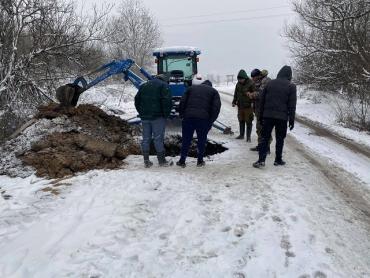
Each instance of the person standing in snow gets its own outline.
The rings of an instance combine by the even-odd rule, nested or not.
[[[262,137],[261,135],[262,127],[260,123],[259,116],[260,111],[259,106],[260,95],[267,84],[267,83],[272,80],[268,77],[268,71],[264,69],[264,70],[260,71],[259,69],[254,69],[251,73],[251,77],[254,82],[256,87],[256,91],[255,93],[250,95],[254,102],[253,104],[254,111],[256,118],[256,132],[258,139],[257,143],[258,142],[257,146],[250,149],[252,151],[258,151],[259,147],[260,142],[261,144]],[[272,141],[272,136],[269,142],[267,153],[270,153],[270,145]]]
[[[144,159],[144,164],[147,169],[153,165],[149,158],[150,148],[152,138],[153,138],[155,149],[156,149],[159,166],[168,166],[172,165],[172,162],[167,161],[165,157],[164,139],[166,122],[171,113],[172,103],[171,93],[165,77],[164,75],[158,75],[157,77],[145,83],[140,87],[138,92],[135,97],[135,107],[142,121],[143,137],[141,145]]]
[[[297,96],[296,89],[296,85],[291,82],[292,76],[292,70],[290,66],[283,66],[279,72],[276,79],[269,82],[263,91],[260,97],[260,112],[259,117],[262,128],[262,138],[261,143],[259,146],[259,160],[253,164],[253,167],[258,168],[264,167],[269,142],[273,128],[275,127],[276,145],[276,155],[274,165],[277,166],[286,164],[282,157],[284,141],[287,133],[287,121],[289,124],[289,129],[292,130],[294,126]]]
[[[197,146],[198,150],[197,159],[197,166],[201,167],[205,165],[204,156],[208,133],[211,128],[213,123],[217,118],[220,112],[221,102],[218,91],[212,87],[212,84],[208,79],[202,83],[203,84],[190,86],[181,99],[179,109],[180,118],[182,118],[182,140],[181,155],[180,159],[176,164],[181,167],[186,167],[186,160],[193,136],[195,130],[197,136]]]
[[[251,142],[252,123],[254,118],[253,114],[252,101],[250,94],[255,92],[255,86],[252,80],[248,76],[245,70],[241,69],[239,72],[237,77],[238,81],[235,88],[233,101],[232,102],[233,107],[238,106],[238,118],[240,130],[240,135],[235,139],[244,139],[245,131],[245,125],[247,125],[247,142]]]

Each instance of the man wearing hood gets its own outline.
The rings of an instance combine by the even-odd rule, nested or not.
[[[179,110],[180,118],[182,118],[182,140],[181,155],[180,159],[177,163],[178,166],[185,167],[186,160],[193,136],[195,130],[197,136],[197,146],[198,150],[197,161],[197,166],[201,167],[205,165],[203,158],[204,156],[208,133],[211,128],[213,123],[217,118],[220,112],[221,104],[219,93],[212,86],[212,84],[208,79],[202,83],[203,84],[190,86],[185,93],[180,101]]]
[[[255,93],[255,87],[253,82],[248,76],[246,72],[242,68],[239,72],[237,77],[238,81],[235,88],[233,101],[232,103],[233,107],[236,106],[238,107],[238,116],[240,131],[240,135],[235,139],[244,139],[245,131],[245,125],[247,125],[247,142],[251,142],[251,137],[253,118],[254,118],[252,105],[253,101],[250,96],[250,93]]]
[[[297,97],[295,84],[291,83],[292,75],[292,69],[288,66],[284,66],[279,72],[276,79],[271,81],[267,84],[260,97],[260,114],[259,118],[262,126],[262,138],[261,143],[259,146],[259,160],[252,165],[256,168],[260,168],[265,166],[265,161],[269,142],[273,128],[275,127],[276,147],[276,154],[274,166],[285,165],[285,161],[283,161],[282,156],[284,142],[287,132],[287,123],[289,123],[289,128],[291,131],[294,127],[296,104]]]

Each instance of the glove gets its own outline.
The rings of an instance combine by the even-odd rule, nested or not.
[[[294,121],[292,120],[290,121],[289,122],[289,129],[292,130],[293,130],[294,126]]]

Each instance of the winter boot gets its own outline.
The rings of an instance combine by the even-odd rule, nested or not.
[[[252,123],[248,123],[247,126],[247,142],[251,142],[251,137],[252,127]]]
[[[185,168],[186,166],[185,160],[184,160],[180,158],[180,159],[177,163],[176,161],[176,165],[180,167]]]
[[[284,161],[280,158],[281,159],[275,159],[274,164],[276,166],[283,166],[287,163]]]
[[[144,160],[144,164],[145,168],[149,168],[154,164],[150,161],[149,157],[149,153],[143,153]]]
[[[236,139],[244,139],[245,129],[245,122],[243,121],[239,121],[240,134],[237,138],[236,136]]]
[[[259,151],[259,146],[257,145],[257,146],[249,149],[252,151]]]
[[[173,161],[171,160],[166,160],[165,156],[165,152],[160,152],[162,153],[157,153],[158,162],[160,167],[168,167],[173,165]]]
[[[265,162],[261,160],[256,161],[258,162],[253,163],[253,167],[256,168],[261,168],[265,167]]]
[[[203,160],[198,160],[197,163],[197,167],[204,167],[205,165],[205,161]]]

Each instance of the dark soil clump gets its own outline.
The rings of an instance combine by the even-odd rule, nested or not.
[[[26,164],[36,169],[36,175],[54,178],[59,178],[79,172],[82,172],[94,169],[113,169],[121,167],[125,158],[131,154],[140,154],[140,148],[136,140],[134,139],[137,134],[137,130],[125,121],[115,116],[109,115],[102,110],[92,105],[81,105],[75,108],[61,108],[55,104],[51,104],[39,108],[39,112],[35,117],[38,119],[48,119],[63,118],[71,122],[77,129],[66,132],[56,132],[49,134],[40,140],[32,143],[30,149],[18,157]]]

